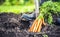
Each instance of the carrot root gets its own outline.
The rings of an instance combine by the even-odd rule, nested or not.
[[[45,27],[46,23],[44,22],[44,18],[40,18],[42,19],[36,19],[33,23],[32,25],[28,31],[31,32],[40,32],[43,24],[44,24]]]

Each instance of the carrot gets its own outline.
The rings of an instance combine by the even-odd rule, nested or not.
[[[42,21],[41,22],[41,19],[38,27],[37,32],[40,32],[41,30]]]
[[[36,23],[33,30],[33,32],[36,32]]]
[[[38,21],[39,20],[37,20],[34,26],[33,31],[34,32],[36,32],[36,28]]]
[[[33,23],[31,27],[28,31],[33,31],[35,24],[39,21],[36,19]]]
[[[40,18],[37,24],[36,31],[37,32],[39,24],[41,20]]]
[[[40,18],[40,19],[37,18],[33,23],[29,30],[27,31],[32,32],[40,32],[43,24],[46,25],[45,21],[44,23],[44,18]]]
[[[35,33],[37,31],[38,23],[37,25],[38,21],[37,20],[37,24],[36,22],[34,29],[33,30]]]
[[[45,21],[44,23],[44,18],[42,18],[43,24],[44,25],[46,25]]]

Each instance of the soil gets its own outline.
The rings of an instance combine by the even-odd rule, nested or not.
[[[0,16],[0,37],[43,37],[47,36],[45,37],[49,36],[47,37],[60,37],[60,26],[52,25],[52,26],[47,24],[45,27],[43,25],[42,31],[39,33],[28,32],[29,27],[30,23],[29,21],[25,21],[21,20],[21,15],[23,14],[16,15],[18,14],[8,13],[10,14],[5,13],[1,13]],[[32,21],[31,21],[32,23],[34,22]],[[44,35],[45,35],[45,36],[44,36]]]

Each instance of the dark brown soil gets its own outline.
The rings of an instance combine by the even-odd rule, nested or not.
[[[22,21],[21,18],[21,14],[17,15],[18,14],[8,13],[10,14],[5,13],[1,13],[3,14],[0,14],[0,37],[43,37],[45,35],[46,36],[47,35],[49,37],[60,37],[60,26],[51,25],[53,26],[49,25],[48,25],[44,27],[43,27],[42,31],[39,33],[28,32],[27,30],[29,29],[30,22],[28,21]],[[33,22],[32,20],[31,22]]]

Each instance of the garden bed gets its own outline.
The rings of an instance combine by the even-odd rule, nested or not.
[[[21,19],[21,15],[23,14],[16,15],[18,14],[8,13],[10,14],[5,13],[1,13],[0,16],[0,37],[46,37],[44,36],[49,37],[60,37],[60,26],[52,25],[48,25],[48,24],[44,27],[42,29],[40,33],[38,33],[28,32],[29,26],[30,23],[25,21],[22,21]],[[20,30],[20,29],[22,26],[23,28]],[[31,22],[33,22],[32,20]]]

